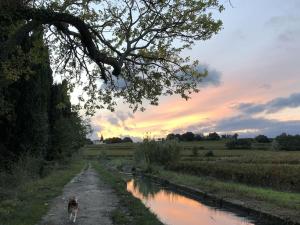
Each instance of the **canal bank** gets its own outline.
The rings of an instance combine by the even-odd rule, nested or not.
[[[188,181],[184,184],[180,183],[182,180],[174,178],[168,174],[168,177],[162,170],[159,176],[151,174],[140,174],[162,185],[167,186],[178,193],[185,195],[197,200],[206,202],[204,203],[213,207],[226,208],[230,211],[243,214],[242,215],[247,214],[251,218],[256,218],[257,224],[286,225],[300,225],[299,219],[300,213],[296,210],[277,208],[272,205],[265,202],[259,202],[255,200],[249,200],[249,199],[240,197],[238,200],[229,195],[225,195],[224,193],[219,193],[214,190],[214,193],[207,191],[202,190],[192,185]],[[191,177],[195,180],[194,181],[198,178],[195,177]],[[176,178],[181,175],[176,174]]]

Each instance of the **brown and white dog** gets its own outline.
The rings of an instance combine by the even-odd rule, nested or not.
[[[78,201],[76,197],[72,197],[69,199],[68,206],[69,220],[72,220],[72,216],[73,218],[73,223],[75,223],[78,211],[79,210]]]

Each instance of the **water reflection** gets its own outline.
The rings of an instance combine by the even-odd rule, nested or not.
[[[159,218],[163,223],[170,225],[255,225],[245,218],[239,217],[235,214],[210,207],[203,204],[197,201],[184,196],[165,189],[161,189],[158,185],[152,182],[148,179],[131,179],[127,184],[127,190],[133,194],[137,198],[141,199],[145,205],[151,209]]]

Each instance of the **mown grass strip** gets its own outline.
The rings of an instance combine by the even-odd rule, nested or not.
[[[84,168],[85,162],[79,159],[76,159],[69,164],[62,168],[53,170],[47,177],[30,182],[25,184],[21,187],[19,192],[14,199],[6,199],[0,202],[0,225],[33,225],[38,223],[43,215],[47,213],[49,206],[49,201],[60,194],[65,184],[66,184],[77,174]]]
[[[113,212],[112,217],[113,221],[115,225],[122,225],[126,224],[137,225],[163,225],[158,219],[155,214],[152,213],[142,202],[131,195],[126,189],[126,184],[125,182],[118,173],[105,170],[105,167],[98,162],[94,161],[92,164],[93,168],[99,173],[101,177],[106,183],[110,184],[117,194],[120,200],[120,206]]]

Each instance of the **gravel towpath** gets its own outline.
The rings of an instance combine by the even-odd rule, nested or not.
[[[77,219],[75,225],[111,225],[112,223],[110,216],[110,214],[116,207],[118,203],[118,199],[115,193],[109,186],[104,183],[94,169],[89,166],[89,168],[83,171],[72,179],[68,184],[64,187],[63,194],[54,199],[51,204],[48,213],[43,217],[41,222],[37,225],[68,225],[75,224],[72,222],[70,222],[68,218],[67,207],[69,197],[74,196],[78,197],[79,206],[79,210]]]

